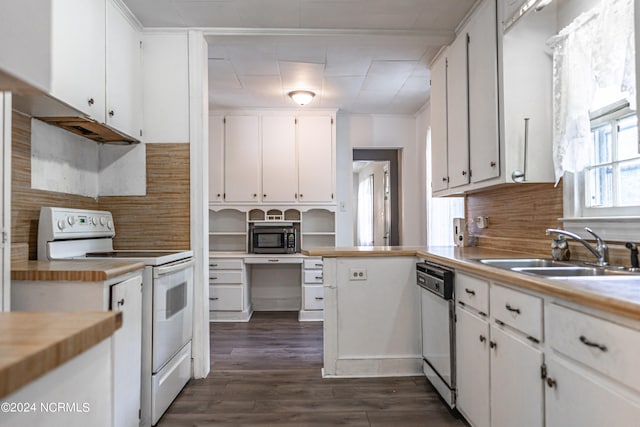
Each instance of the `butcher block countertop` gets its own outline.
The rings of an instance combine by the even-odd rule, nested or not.
[[[39,312],[0,312],[0,398],[5,397],[23,386],[54,369],[109,337],[122,325],[122,312],[101,311],[103,312],[83,312],[61,313]]]
[[[473,260],[489,258],[540,258],[524,252],[516,252],[477,247],[458,248],[453,246],[433,247],[399,247],[374,247],[314,248],[302,251],[303,254],[311,256],[336,257],[349,257],[414,256],[449,267],[477,274],[494,281],[568,300],[578,304],[602,310],[606,312],[630,318],[640,321],[640,275],[622,281],[617,278],[610,278],[606,276],[600,276],[596,279],[550,279],[485,265]]]
[[[128,273],[143,269],[146,264],[136,261],[110,260],[84,260],[36,261],[25,261],[12,263],[11,270],[11,280],[36,281],[83,281],[92,282],[109,280]]]

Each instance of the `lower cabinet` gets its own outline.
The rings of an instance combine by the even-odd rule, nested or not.
[[[249,321],[251,314],[251,308],[246,267],[243,258],[210,258],[209,263],[209,305],[210,321]]]
[[[299,321],[319,321],[323,320],[324,299],[323,274],[323,262],[322,258],[308,258],[303,260],[302,279],[302,296],[301,309],[299,313]]]

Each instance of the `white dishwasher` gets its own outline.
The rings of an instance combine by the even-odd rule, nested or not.
[[[426,377],[451,408],[455,408],[455,331],[453,291],[454,287],[453,278],[454,274],[452,270],[429,262],[421,262],[416,265],[417,284],[420,288],[422,335],[422,346],[423,368]]]

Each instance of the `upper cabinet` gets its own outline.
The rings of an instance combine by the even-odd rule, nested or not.
[[[105,54],[106,32],[105,0],[52,0],[52,23],[51,58],[52,62],[51,95],[100,122],[105,123]]]
[[[106,6],[106,123],[128,135],[140,138],[141,134],[142,104],[142,91],[141,34],[132,24],[120,8],[109,0]]]
[[[525,173],[524,182],[553,182],[553,166],[551,154],[552,139],[551,58],[545,51],[545,42],[554,33],[556,26],[555,9],[553,4],[538,12],[530,11],[509,29],[503,26],[503,2],[485,0],[480,2],[458,33],[453,43],[445,49],[432,65],[431,125],[432,129],[432,189],[435,196],[460,193],[512,182],[512,174],[516,169]]]
[[[334,204],[335,182],[335,131],[333,114],[324,113],[297,115],[290,113],[253,113],[226,115],[211,115],[209,124],[210,134],[209,147],[210,193],[209,202],[236,204],[254,203],[288,205],[301,203],[319,205]]]

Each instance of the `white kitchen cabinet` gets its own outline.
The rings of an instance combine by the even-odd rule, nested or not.
[[[448,154],[447,159],[449,183],[449,188],[455,188],[469,183],[469,143],[468,76],[470,72],[467,61],[468,45],[466,34],[460,34],[447,50],[447,148]]]
[[[496,427],[526,426],[539,427],[544,426],[544,389],[541,377],[541,367],[543,363],[543,352],[529,343],[524,341],[522,337],[505,331],[498,326],[491,325],[490,337],[490,376],[491,426]]]
[[[469,131],[470,177],[472,182],[476,183],[499,176],[499,149],[498,80],[496,4],[495,0],[481,2],[467,28],[468,40],[468,67],[469,71],[468,80]]]
[[[262,203],[292,203],[298,200],[298,167],[296,147],[296,118],[291,115],[280,115],[276,116],[262,115]]]
[[[227,115],[225,119],[225,132],[224,155],[225,162],[224,183],[225,187],[224,196],[226,202],[250,202],[259,203],[261,168],[260,120],[259,115]]]
[[[51,25],[51,94],[59,99],[100,122],[105,122],[105,7],[105,0],[52,0],[51,9],[52,16]]]
[[[143,33],[143,131],[142,140],[147,143],[185,143],[190,141],[189,132],[189,65],[187,32],[154,32]]]
[[[249,294],[248,278],[246,266],[243,258],[209,258],[209,312],[211,321],[248,321],[251,316],[251,306]]]
[[[319,116],[299,116],[297,127],[298,163],[298,198],[300,202],[317,203],[333,203],[335,190],[335,163],[334,158],[335,154],[333,133],[333,118],[329,114]]]
[[[124,13],[113,1],[109,0],[106,3],[106,123],[112,127],[126,134],[139,139],[141,135],[142,107],[142,78],[141,35],[139,31]]]
[[[219,203],[223,201],[224,189],[224,116],[220,115],[211,115],[209,118],[209,148],[208,152],[209,158],[209,203]]]
[[[322,258],[304,258],[302,272],[302,306],[299,315],[299,321],[312,320],[323,320],[324,296],[324,291],[323,282],[324,284],[323,269],[324,263]]]
[[[473,426],[480,427],[490,427],[490,388],[489,333],[489,322],[483,317],[458,306],[456,308],[456,372],[457,394],[456,405],[458,409]]]
[[[447,158],[448,154],[447,149],[447,60],[446,53],[441,56],[432,64],[431,77],[431,149],[432,191],[436,192],[447,189],[449,180],[448,175]]]

